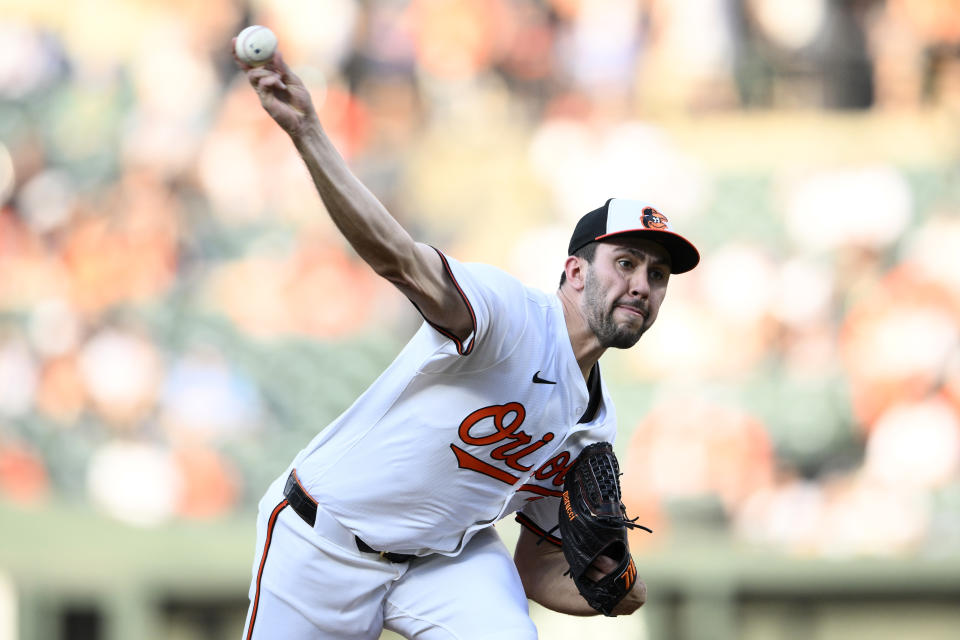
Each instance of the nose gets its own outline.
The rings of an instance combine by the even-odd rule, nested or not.
[[[630,283],[630,296],[645,299],[649,296],[650,291],[650,287],[646,269],[637,269]]]

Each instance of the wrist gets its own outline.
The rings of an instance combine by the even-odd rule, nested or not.
[[[314,118],[309,120],[300,126],[287,132],[297,148],[300,149],[310,145],[314,142],[319,141],[323,136],[323,130],[321,125],[317,119]]]

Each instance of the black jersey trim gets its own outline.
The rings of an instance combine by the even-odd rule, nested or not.
[[[467,308],[471,318],[472,336],[468,345],[465,346],[459,339],[448,330],[432,322],[422,311],[416,303],[411,300],[413,305],[428,324],[435,330],[453,342],[457,349],[458,354],[463,355],[469,355],[473,348],[476,338],[477,324],[475,312],[469,300],[454,275],[446,258],[442,252],[434,247],[430,247],[436,251],[440,258],[445,271],[458,292]]]
[[[586,423],[590,422],[594,419],[602,401],[602,391],[600,379],[600,372],[599,365],[595,363],[591,370],[587,383],[589,395],[588,405],[584,413],[577,423]]]
[[[515,516],[516,521],[536,535],[540,538],[549,542],[557,546],[562,546],[562,540],[559,538],[550,534],[538,525],[531,519],[523,513],[518,512]]]
[[[285,498],[275,508],[272,512],[268,521],[265,542],[256,578],[256,586],[255,593],[250,614],[249,626],[245,635],[245,640],[251,640],[253,633],[258,611],[261,588],[261,582],[265,565],[270,548],[276,523],[280,513],[289,503]]]

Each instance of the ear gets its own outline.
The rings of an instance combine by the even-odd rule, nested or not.
[[[575,256],[568,256],[565,262],[564,268],[566,276],[566,281],[575,291],[582,291],[585,285],[585,270],[587,265],[586,261]]]

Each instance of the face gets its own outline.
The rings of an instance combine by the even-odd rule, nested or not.
[[[603,242],[599,244],[593,262],[585,265],[585,278],[582,304],[589,326],[603,347],[626,348],[632,347],[653,323],[665,295],[670,273],[669,256],[663,247],[647,240],[627,238],[615,242]]]

